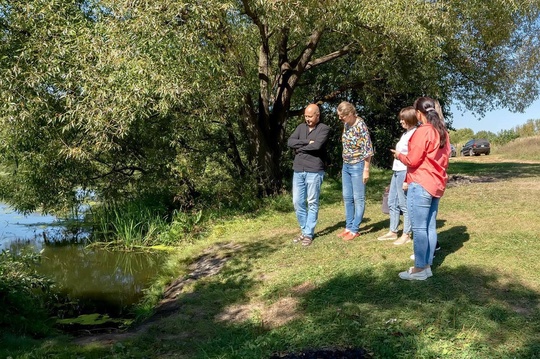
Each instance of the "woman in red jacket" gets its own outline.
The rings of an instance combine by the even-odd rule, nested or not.
[[[394,157],[399,160],[407,166],[407,173],[405,181],[408,185],[407,196],[407,205],[412,227],[415,265],[406,271],[399,273],[400,278],[408,280],[424,280],[432,276],[431,266],[437,241],[436,222],[439,201],[445,191],[447,180],[447,171],[450,154],[450,146],[448,132],[444,123],[435,109],[435,101],[428,97],[419,97],[414,104],[417,117],[421,124],[408,142],[408,154],[403,154],[393,150]]]

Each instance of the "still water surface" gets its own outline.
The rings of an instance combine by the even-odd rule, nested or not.
[[[167,254],[159,252],[144,253],[103,250],[99,248],[90,248],[85,245],[88,233],[69,233],[59,220],[53,216],[34,213],[26,216],[17,213],[4,204],[0,204],[0,250],[9,250],[15,254],[26,248],[41,253],[41,263],[36,267],[39,273],[53,280],[65,295],[71,299],[79,302],[81,308],[85,308],[85,312],[99,312],[114,316],[123,315],[128,308],[140,300],[144,291],[159,272]]]

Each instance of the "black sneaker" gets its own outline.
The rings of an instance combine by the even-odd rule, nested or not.
[[[438,241],[437,241],[435,249],[435,251],[437,251],[441,249],[441,247]]]

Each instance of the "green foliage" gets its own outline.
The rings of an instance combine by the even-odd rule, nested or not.
[[[450,135],[450,142],[457,145],[457,144],[461,144],[462,145],[466,142],[471,139],[475,137],[473,129],[465,128],[463,129],[453,130],[449,131]]]
[[[503,145],[510,142],[515,139],[519,137],[519,136],[516,131],[512,130],[502,130],[498,132],[496,137],[492,139],[492,143],[498,145]]]
[[[1,251],[0,256],[0,326],[4,332],[19,335],[26,335],[36,337],[42,337],[50,334],[52,324],[48,319],[48,306],[52,297],[52,283],[39,275],[30,267],[39,260],[39,256],[30,253],[26,254],[15,255],[8,251]]]
[[[532,120],[534,119],[529,119],[525,124],[518,126],[516,126],[514,130],[519,137],[531,137],[540,134],[540,119]]]
[[[487,139],[487,140],[491,142],[495,139],[497,135],[494,133],[490,131],[480,131],[475,134],[475,138]]]
[[[161,233],[158,239],[160,244],[171,245],[178,245],[183,242],[187,242],[191,241],[198,236],[201,230],[200,224],[202,216],[202,211],[200,210],[194,213],[186,213],[178,211],[173,212],[172,220],[167,230]]]
[[[204,2],[163,0],[137,2],[61,0],[0,1],[2,40],[0,49],[0,151],[0,163],[9,173],[0,177],[0,196],[20,210],[65,210],[78,205],[77,189],[93,190],[101,201],[132,200],[141,195],[161,194],[169,198],[170,210],[199,211],[207,199],[224,202],[223,207],[250,201],[236,200],[239,195],[260,197],[281,192],[288,159],[285,144],[291,121],[309,102],[321,102],[331,114],[340,100],[353,100],[372,131],[377,150],[375,161],[384,166],[390,165],[389,151],[401,133],[395,115],[419,94],[428,94],[448,103],[454,99],[480,112],[495,105],[521,109],[538,95],[538,1],[510,2],[500,0],[488,3],[477,1],[419,2],[412,0],[386,1],[255,1],[209,0]],[[142,231],[136,220],[118,228],[125,232]]]

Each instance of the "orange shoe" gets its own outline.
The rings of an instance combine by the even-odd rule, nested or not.
[[[342,238],[349,233],[350,233],[348,229],[346,229],[344,230],[338,234],[337,233],[337,237],[341,237]]]
[[[346,235],[342,237],[344,241],[350,241],[360,236],[360,234],[358,233],[354,233],[349,231]]]

